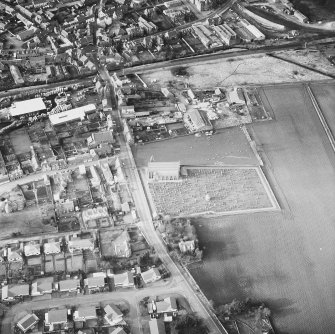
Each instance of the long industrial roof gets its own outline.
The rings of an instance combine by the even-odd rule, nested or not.
[[[53,125],[57,125],[76,120],[77,119],[83,119],[86,114],[95,110],[96,110],[96,106],[93,104],[89,104],[84,106],[73,109],[58,113],[50,115],[49,116],[50,121]]]
[[[44,102],[42,98],[36,98],[32,99],[23,101],[17,101],[13,103],[10,109],[10,112],[12,116],[18,116],[27,114],[40,111],[46,110],[46,107]]]

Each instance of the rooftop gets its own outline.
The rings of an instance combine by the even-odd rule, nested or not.
[[[39,320],[39,318],[34,314],[28,314],[20,320],[17,324],[17,325],[24,333],[33,327]]]
[[[32,99],[23,101],[17,101],[13,103],[10,109],[10,112],[12,116],[20,116],[26,114],[44,110],[47,108],[46,107],[42,98],[36,98]]]
[[[62,309],[58,310],[56,309],[52,309],[54,310],[49,310],[49,311],[46,315],[47,320],[46,323],[51,324],[63,323],[67,322],[67,309]]]

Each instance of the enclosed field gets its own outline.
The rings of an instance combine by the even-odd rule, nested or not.
[[[312,84],[311,88],[316,99],[320,107],[328,125],[334,137],[335,135],[335,84]]]
[[[173,217],[180,216],[188,216],[206,213],[240,213],[248,210],[251,212],[262,210],[272,210],[278,208],[275,201],[269,192],[271,191],[265,183],[265,180],[260,170],[257,168],[240,167],[242,168],[191,168],[187,169],[187,176],[182,178],[180,182],[157,182],[149,183],[149,188],[155,204],[156,213],[167,214]]]
[[[196,221],[200,243],[204,249],[204,265],[190,270],[208,298],[220,303],[230,302],[234,298],[252,297],[266,302],[272,310],[274,323],[279,333],[310,334],[318,333],[329,334],[334,333],[335,287],[334,283],[335,263],[335,235],[334,231],[335,211],[335,171],[335,157],[322,126],[303,86],[294,85],[278,88],[272,87],[262,89],[261,94],[267,108],[273,110],[275,121],[254,124],[250,127],[262,153],[268,176],[282,208],[282,212],[262,213],[234,216],[227,216],[210,220],[201,218]]]
[[[156,161],[166,162],[171,161],[180,161],[181,165],[208,166],[258,166],[258,162],[244,134],[239,127],[220,130],[211,137],[208,136],[196,137],[192,135],[183,137],[175,138],[169,140],[142,145],[138,145],[133,148],[133,152],[137,167],[146,167],[151,157]]]

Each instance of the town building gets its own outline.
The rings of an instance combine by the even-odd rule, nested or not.
[[[17,326],[23,333],[25,333],[30,330],[34,328],[37,323],[39,322],[39,318],[33,313],[34,314],[28,314],[18,321]]]
[[[159,271],[158,268],[150,268],[150,269],[146,271],[141,273],[141,276],[145,284],[151,283],[157,281],[161,279],[161,276]]]
[[[203,111],[195,109],[192,109],[187,111],[184,115],[184,119],[185,125],[191,132],[208,131],[213,129],[213,127],[211,123],[208,119],[206,114]]]
[[[94,249],[94,244],[93,240],[89,239],[86,239],[74,238],[68,241],[68,248],[70,253],[80,252],[84,250],[88,250],[93,251]]]
[[[178,245],[181,252],[184,253],[189,252],[193,252],[195,249],[195,244],[194,240],[184,241],[182,240]]]
[[[155,313],[158,314],[163,314],[167,316],[175,315],[178,310],[176,300],[174,297],[168,297],[163,300],[157,302],[153,301],[150,303],[148,303],[148,313],[151,314]]]
[[[104,288],[106,283],[105,282],[105,274],[104,274],[100,276],[94,276],[92,275],[84,280],[85,287],[87,287],[89,291],[90,292],[94,291],[98,291],[101,289],[99,288]]]
[[[61,252],[60,242],[48,242],[43,245],[44,250],[44,254],[48,255],[49,254],[57,254]]]
[[[123,287],[121,288],[135,287],[133,274],[129,271],[119,274],[114,274],[114,286],[117,287]]]
[[[87,114],[91,113],[96,111],[96,106],[93,104],[89,104],[84,106],[72,109],[62,112],[55,114],[49,115],[49,118],[52,125],[55,126],[61,125],[65,123],[69,123],[75,121],[79,121],[84,120]]]
[[[124,322],[123,317],[123,315],[119,308],[113,304],[109,304],[105,306],[104,310],[105,314],[104,318],[108,323],[111,326],[115,326],[120,324]]]
[[[13,300],[17,298],[28,296],[30,295],[29,292],[29,285],[27,284],[23,284],[19,285],[6,285],[2,287],[2,295],[1,297],[3,301],[9,301]]]
[[[73,292],[78,290],[76,289],[80,289],[80,281],[77,279],[70,279],[68,280],[63,280],[58,282],[59,291],[64,292]]]
[[[41,251],[40,247],[41,248],[40,244],[32,243],[31,243],[24,246],[24,253],[26,257],[33,256],[35,256],[40,255]]]
[[[245,98],[244,97],[243,90],[240,88],[234,87],[234,89],[227,92],[227,99],[230,104],[237,106],[242,106],[246,104]]]
[[[31,296],[37,296],[46,294],[50,294],[53,292],[54,288],[53,281],[53,277],[47,277],[43,278],[40,278],[35,280],[31,285]]]
[[[75,311],[74,312],[73,317],[74,321],[85,321],[98,318],[97,317],[96,311],[96,307],[92,306],[81,306]]]
[[[52,309],[45,313],[45,323],[47,326],[62,325],[66,324],[68,320],[67,317],[67,309]]]
[[[149,183],[150,182],[161,181],[174,181],[179,180],[180,176],[180,162],[158,162],[150,161],[148,164],[147,174]]]
[[[13,102],[13,103],[9,110],[12,117],[16,117],[26,115],[31,115],[40,112],[46,112],[46,107],[44,102],[42,98],[35,98],[33,99],[21,101],[17,101]]]
[[[19,85],[24,83],[24,80],[18,67],[19,66],[13,65],[9,65],[10,71],[14,81],[15,81],[15,84]]]
[[[308,18],[303,14],[299,11],[298,10],[294,10],[294,15],[293,13],[294,17],[295,17],[302,23],[308,23]]]

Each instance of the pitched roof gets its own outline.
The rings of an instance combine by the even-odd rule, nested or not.
[[[36,292],[40,292],[51,291],[53,288],[53,277],[48,277],[44,278],[41,278],[32,283],[32,295],[36,290]]]
[[[173,297],[168,297],[163,300],[155,303],[156,307],[156,312],[158,313],[175,312],[177,309],[176,299]],[[149,303],[148,305],[148,309],[149,313],[153,313],[153,310],[152,303]]]
[[[67,322],[67,310],[65,309],[56,310],[58,309],[52,309],[54,310],[49,310],[48,315],[48,322],[49,324],[56,323],[60,323]]]
[[[44,253],[47,254],[56,254],[61,252],[60,243],[58,242],[49,242],[44,244]]]
[[[104,310],[107,315],[112,315],[114,317],[119,317],[123,315],[119,308],[113,304],[109,304],[105,306]]]
[[[121,286],[119,285],[126,286],[134,285],[134,281],[133,274],[129,271],[128,271],[121,274],[115,274],[114,277],[114,282],[115,286]]]
[[[68,243],[69,248],[73,248],[88,249],[94,247],[92,240],[88,239],[82,239],[77,238],[70,240]]]
[[[92,318],[97,316],[96,312],[96,308],[93,306],[81,306],[83,307],[79,307],[77,311],[77,317],[80,318]]]
[[[39,320],[39,318],[34,314],[28,314],[20,320],[17,324],[18,327],[24,332],[25,332],[32,328]]]
[[[40,245],[38,244],[28,244],[24,246],[24,252],[26,256],[28,256],[39,255],[40,253]]]
[[[152,268],[146,271],[141,273],[142,278],[144,282],[150,281],[152,280],[156,280],[160,278],[161,276],[159,270],[156,268]]]
[[[105,277],[103,276],[97,276],[93,277],[89,277],[86,279],[85,280],[85,285],[89,286],[88,287],[88,288],[103,287],[105,284]]]
[[[27,284],[21,284],[23,285],[3,286],[2,289],[2,299],[11,298],[22,296],[29,296],[29,285]]]
[[[81,285],[78,279],[72,279],[70,280],[63,280],[59,282],[59,289],[62,291],[78,289],[76,288]]]

